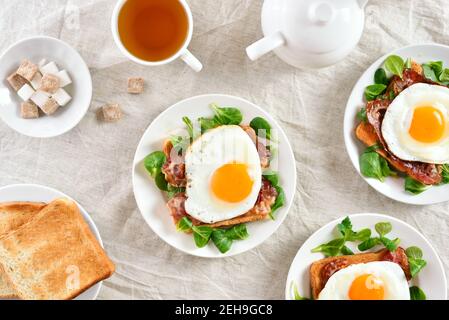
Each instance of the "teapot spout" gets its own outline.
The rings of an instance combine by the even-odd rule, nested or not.
[[[363,9],[367,4],[369,1],[370,0],[357,0],[358,3],[360,7],[361,8]]]

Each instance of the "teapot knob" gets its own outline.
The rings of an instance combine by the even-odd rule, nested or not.
[[[309,18],[312,22],[322,24],[326,24],[332,21],[335,15],[335,10],[334,6],[330,3],[326,1],[324,1],[316,4],[310,7],[309,12]]]

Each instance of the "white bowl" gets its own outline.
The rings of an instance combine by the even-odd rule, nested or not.
[[[286,217],[292,203],[296,188],[296,166],[292,149],[285,134],[281,128],[271,116],[261,108],[243,99],[226,95],[211,94],[193,97],[177,103],[169,108],[157,117],[145,132],[137,148],[133,164],[133,184],[134,194],[139,208],[146,222],[160,238],[175,248],[191,255],[214,258],[231,256],[242,253],[255,247],[260,244],[272,235],[282,223]],[[163,141],[171,136],[174,130],[183,128],[182,117],[187,116],[194,120],[200,117],[213,115],[209,107],[209,103],[216,103],[222,106],[233,106],[239,109],[243,114],[243,123],[248,123],[256,116],[264,117],[278,133],[279,147],[279,169],[280,183],[286,194],[286,204],[276,212],[276,219],[250,223],[247,224],[249,234],[249,238],[242,241],[235,241],[230,251],[225,254],[221,254],[212,243],[202,249],[196,248],[192,235],[177,232],[167,207],[165,198],[160,190],[155,186],[154,181],[150,178],[143,165],[144,158],[153,151],[161,150]]]
[[[388,236],[392,238],[398,237],[401,241],[400,246],[406,249],[407,247],[416,246],[422,249],[423,253],[423,259],[427,260],[427,264],[410,284],[419,286],[425,293],[428,300],[447,300],[447,281],[443,265],[437,253],[430,243],[421,233],[411,226],[400,220],[386,215],[366,213],[364,214],[349,215],[355,230],[360,230],[364,228],[370,228],[375,234],[374,227],[377,222],[390,222],[392,225],[392,232]],[[304,297],[310,298],[310,284],[309,269],[311,264],[316,261],[325,257],[320,253],[311,253],[312,249],[335,238],[336,233],[335,231],[337,224],[341,222],[344,218],[340,218],[329,223],[311,235],[298,251],[291,266],[288,274],[285,292],[285,296],[287,300],[293,300],[292,285],[296,285],[299,293]]]
[[[86,64],[77,51],[63,41],[49,37],[39,36],[20,41],[8,48],[0,58],[0,118],[10,127],[20,133],[32,137],[43,138],[54,137],[66,133],[77,125],[85,115],[90,105],[92,97],[92,82],[90,73]],[[54,61],[58,66],[60,70],[64,69],[68,71],[73,83],[67,87],[67,90],[72,97],[72,101],[64,107],[60,107],[54,115],[48,116],[42,116],[37,119],[24,119],[20,117],[20,105],[22,101],[6,81],[6,78],[18,68],[22,59],[28,59],[35,63],[37,63],[44,58],[48,61]]]
[[[13,202],[17,201],[32,202],[41,202],[48,203],[57,198],[65,198],[74,201],[72,198],[61,192],[52,188],[33,184],[17,184],[13,185],[10,185],[0,188],[0,202]],[[75,300],[95,300],[100,292],[102,282],[99,282],[75,298]],[[81,213],[88,224],[91,230],[102,247],[103,245],[100,234],[94,222],[85,209],[77,203]]]
[[[449,47],[435,44],[425,44],[423,45],[414,45],[402,48],[388,54],[380,58],[369,67],[357,82],[351,94],[347,103],[344,120],[344,137],[347,151],[352,162],[357,171],[368,184],[382,194],[392,199],[405,203],[417,205],[423,205],[432,204],[449,201],[449,185],[437,186],[433,186],[428,190],[418,195],[414,195],[407,193],[404,189],[404,178],[388,178],[383,183],[375,179],[363,177],[360,172],[359,159],[366,147],[355,137],[355,129],[359,122],[357,119],[357,113],[365,104],[363,98],[365,88],[373,83],[374,74],[377,69],[382,66],[385,60],[388,56],[393,54],[401,56],[405,59],[409,57],[420,63],[431,61],[443,61],[445,67],[449,67]]]

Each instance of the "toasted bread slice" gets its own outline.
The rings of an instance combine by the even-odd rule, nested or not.
[[[45,203],[21,202],[11,202],[7,203],[0,203],[0,238],[31,220],[33,217],[45,207]],[[16,297],[15,291],[13,289],[8,283],[9,281],[3,273],[1,266],[0,268],[0,298],[12,298]]]
[[[382,250],[375,252],[357,254],[345,256],[330,257],[319,260],[313,263],[310,268],[310,281],[313,299],[318,299],[320,293],[325,286],[330,276],[335,272],[354,264],[367,263],[377,261],[387,261],[390,259],[386,258],[389,253],[388,249],[382,249]],[[399,264],[404,271],[407,279],[411,279],[409,265],[404,249],[399,247],[394,254],[395,254],[395,262]],[[326,270],[329,266],[332,267]]]
[[[54,299],[58,300],[74,298],[98,282],[111,276],[115,268],[84,220],[76,204],[72,201],[64,199],[57,199],[46,206],[30,221],[0,239],[0,260],[4,270],[19,298],[36,300],[41,299]]]

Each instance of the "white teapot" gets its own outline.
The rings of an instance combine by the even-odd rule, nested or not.
[[[332,65],[340,61],[352,51],[359,41],[363,32],[365,19],[364,8],[369,0],[265,0],[262,12],[262,27],[265,37],[248,47],[246,51],[250,59],[254,60],[271,51],[275,52],[277,56],[289,64],[298,68],[320,68]]]

